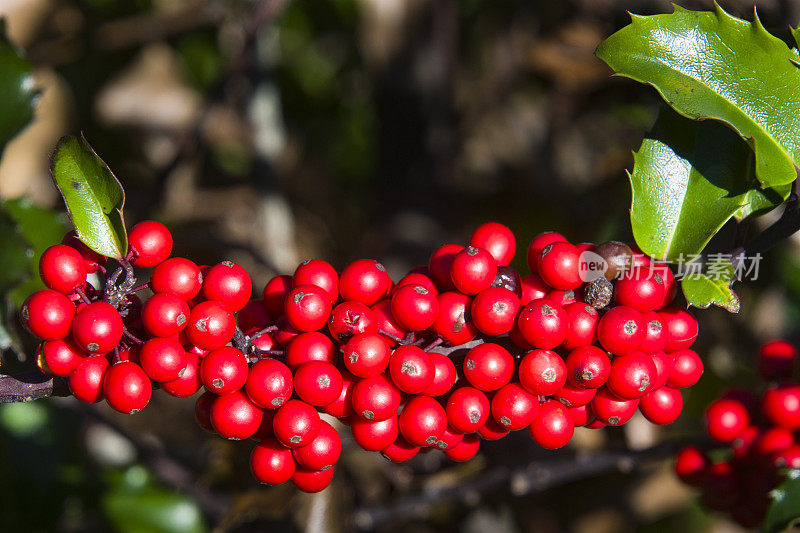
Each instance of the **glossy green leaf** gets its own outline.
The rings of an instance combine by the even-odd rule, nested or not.
[[[52,157],[51,173],[63,197],[79,238],[90,248],[104,256],[121,259],[127,251],[127,237],[122,214],[125,198],[122,187],[107,165],[101,160],[84,139],[68,136],[61,139]]]
[[[113,529],[121,533],[200,533],[207,530],[201,512],[193,501],[185,496],[154,485],[149,474],[143,467],[135,465],[129,468],[121,475],[109,476],[111,486],[102,499],[102,508]]]
[[[795,470],[790,472],[785,482],[771,492],[771,501],[763,527],[764,533],[778,533],[787,529],[794,525],[800,523],[800,471]]]
[[[602,42],[595,53],[618,74],[654,86],[670,106],[683,115],[693,119],[715,119],[730,125],[755,151],[755,174],[764,187],[775,187],[790,183],[797,177],[800,158],[800,69],[796,66],[797,56],[784,42],[768,33],[757,18],[751,23],[732,17],[719,7],[713,12],[694,12],[675,6],[675,13],[643,17],[634,15],[631,23]]]
[[[8,39],[6,35],[4,20],[0,19],[0,151],[10,139],[14,137],[33,117],[34,107],[36,96],[30,63],[23,59]]]
[[[667,107],[663,107],[651,131],[646,135],[638,152],[634,153],[634,165],[630,178],[632,190],[631,223],[634,237],[638,246],[649,255],[663,260],[674,261],[685,255],[699,254],[717,231],[732,217],[741,218],[766,211],[781,203],[790,193],[790,185],[762,190],[754,176],[753,152],[732,130],[715,121],[693,121],[679,115]]]
[[[731,287],[736,278],[734,267],[727,258],[721,257],[709,262],[706,266],[705,272],[687,275],[682,278],[681,283],[683,292],[688,304],[700,308],[707,308],[712,305],[721,307],[733,313],[738,313],[740,309],[740,300]]]

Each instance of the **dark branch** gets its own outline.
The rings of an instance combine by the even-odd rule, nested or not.
[[[32,372],[14,376],[0,375],[0,403],[4,403],[27,402],[43,398],[54,396],[69,396],[70,394],[65,378],[55,378],[47,376],[39,372]]]

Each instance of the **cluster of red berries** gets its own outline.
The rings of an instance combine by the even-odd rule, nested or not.
[[[800,387],[794,371],[798,353],[793,345],[782,339],[763,344],[758,353],[758,367],[761,375],[768,384],[760,399],[748,391],[738,389],[727,392],[707,408],[705,417],[707,433],[716,442],[727,446],[726,458],[713,462],[699,447],[689,446],[680,451],[675,460],[675,470],[681,480],[702,490],[704,503],[711,509],[729,512],[734,519],[745,527],[755,527],[763,521],[770,501],[769,493],[784,479],[785,469],[800,469],[800,444],[796,437],[800,424]]]
[[[526,254],[532,274],[522,277],[509,265],[517,246],[511,230],[498,223],[485,223],[474,232],[467,247],[449,243],[434,251],[427,266],[415,268],[395,284],[379,261],[363,259],[350,264],[340,274],[328,263],[318,259],[302,262],[293,275],[276,276],[265,285],[261,299],[251,300],[252,283],[244,268],[227,261],[208,268],[182,258],[169,258],[173,241],[165,226],[148,220],[131,229],[129,261],[135,266],[154,268],[148,285],[134,288],[132,268],[119,283],[122,268],[109,275],[100,259],[72,236],[42,255],[41,276],[48,288],[32,295],[21,310],[24,324],[41,339],[40,368],[54,375],[67,376],[74,396],[92,403],[104,398],[114,409],[131,414],[148,404],[153,382],[175,397],[191,396],[204,387],[194,412],[201,427],[230,439],[256,438],[250,464],[256,479],[272,485],[290,481],[304,491],[319,491],[330,483],[342,444],[336,429],[319,415],[321,411],[349,426],[356,444],[399,462],[436,447],[457,462],[475,456],[482,440],[494,440],[526,427],[535,442],[548,450],[566,445],[577,425],[595,428],[625,424],[638,409],[654,424],[674,422],[682,408],[681,388],[693,385],[702,373],[702,361],[689,347],[698,335],[697,321],[685,310],[670,306],[677,288],[670,270],[619,242],[572,245],[559,233],[546,232],[533,239]],[[102,293],[86,282],[86,274],[100,270],[107,275]],[[134,293],[148,286],[155,293],[143,303]],[[602,261],[602,270],[588,266],[590,259]],[[585,272],[600,273],[587,283]]]

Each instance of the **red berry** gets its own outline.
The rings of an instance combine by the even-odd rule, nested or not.
[[[258,406],[265,409],[276,409],[283,405],[291,397],[293,389],[293,379],[291,371],[284,363],[271,358],[265,358],[256,362],[250,369],[245,381],[245,390],[250,400]]]
[[[300,331],[316,331],[322,329],[326,324],[331,311],[331,305],[327,293],[322,289],[313,285],[302,285],[295,288],[287,295],[284,308],[286,317],[290,325]]]
[[[636,267],[625,272],[615,285],[614,292],[615,301],[619,304],[631,307],[642,312],[650,311],[660,308],[664,298],[666,288],[660,274],[653,271],[648,267]]]
[[[519,275],[512,267],[499,265],[497,268],[497,273],[493,282],[490,288],[499,288],[507,290],[511,292],[519,299],[522,294],[522,283]]]
[[[590,345],[596,343],[596,333],[599,317],[596,309],[591,306],[581,302],[574,302],[563,307],[567,313],[569,324],[567,331],[566,337],[562,345],[564,349],[571,350],[580,346]]]
[[[470,245],[476,247],[482,248],[488,251],[492,256],[497,264],[505,266],[511,262],[516,250],[516,241],[514,236],[509,228],[501,224],[494,222],[489,222],[481,225],[474,231],[470,239]]]
[[[480,438],[477,435],[471,434],[465,435],[460,443],[454,447],[446,449],[444,453],[449,459],[460,462],[468,461],[476,456],[480,446]]]
[[[641,398],[639,408],[643,415],[652,423],[662,425],[669,424],[675,421],[681,413],[683,405],[683,401],[682,396],[679,390],[668,387],[661,387],[650,392]]]
[[[339,418],[349,417],[354,411],[352,404],[352,397],[354,388],[359,379],[348,372],[344,371],[342,374],[343,385],[339,397],[332,402],[324,406],[323,409],[327,414]]]
[[[352,263],[343,270],[340,280],[339,289],[342,299],[349,301],[358,301],[370,307],[388,294],[392,287],[392,282],[384,266],[379,262],[368,259],[362,259]]]
[[[259,482],[271,485],[279,485],[290,480],[294,474],[296,469],[296,464],[292,454],[292,450],[284,446],[272,437],[263,439],[253,450],[250,459],[250,465],[253,475]]]
[[[670,387],[677,388],[683,388],[692,386],[699,380],[703,373],[704,369],[702,361],[696,352],[689,349],[681,349],[676,352],[669,354],[672,358],[672,364],[667,383]]]
[[[554,302],[544,299],[532,301],[524,307],[519,314],[518,323],[519,330],[526,341],[535,348],[548,349],[554,348],[561,344],[566,338],[569,324],[569,317],[565,310]]]
[[[332,363],[335,359],[335,348],[333,342],[325,335],[319,332],[307,332],[296,336],[288,343],[286,362],[290,368],[295,369],[301,365],[311,361],[324,361]]]
[[[573,245],[567,242],[555,242],[543,247],[539,260],[537,272],[543,281],[555,289],[566,290],[574,289],[580,286],[582,282],[579,270],[579,263],[580,251]]]
[[[339,295],[339,279],[338,274],[334,268],[327,262],[319,259],[305,260],[298,266],[294,274],[293,279],[294,286],[310,284],[321,288],[328,294],[331,304],[335,303]]]
[[[457,389],[449,396],[446,406],[446,415],[448,424],[457,431],[464,433],[471,433],[480,429],[486,422],[489,417],[490,411],[490,402],[483,392],[475,388],[465,386]]]
[[[393,316],[401,328],[411,331],[421,331],[427,329],[434,323],[439,311],[439,306],[437,294],[420,285],[406,285],[395,291],[391,299],[391,310]]]
[[[241,389],[247,381],[249,368],[247,359],[243,353],[234,347],[226,346],[210,352],[202,361],[200,368],[200,376],[205,387],[215,394],[224,395]]]
[[[391,300],[382,300],[371,307],[374,318],[377,331],[385,332],[399,338],[405,338],[408,332],[401,327],[394,317],[391,310]],[[388,337],[384,338],[389,342],[394,343],[394,341]]]
[[[510,433],[510,431],[506,429],[492,418],[490,417],[482,427],[478,429],[478,433],[482,439],[491,441],[494,440],[498,440],[504,437]]]
[[[558,242],[567,242],[566,238],[556,232],[545,232],[536,236],[530,243],[527,253],[527,261],[532,273],[537,273],[539,261],[543,250],[547,245]]]
[[[588,404],[582,406],[569,408],[568,412],[576,428],[577,427],[585,427],[595,419]]]
[[[333,467],[323,470],[311,470],[299,465],[291,478],[292,483],[299,489],[308,493],[315,493],[323,490],[331,484],[335,472]]]
[[[491,412],[494,419],[507,429],[513,431],[522,429],[530,424],[538,414],[539,402],[537,397],[529,393],[517,383],[509,383],[496,392],[491,402]]]
[[[263,304],[263,300],[251,300],[237,315],[240,329],[246,332],[251,332],[261,330],[274,322],[273,317],[269,315]]]
[[[552,351],[538,349],[527,353],[520,363],[518,375],[522,386],[532,394],[540,396],[550,396],[562,388],[566,381],[566,365],[559,355]]]
[[[27,298],[20,311],[21,319],[26,328],[33,334],[41,339],[48,341],[64,338],[69,334],[75,313],[75,308],[71,301],[63,294],[47,288],[34,293]]]
[[[49,288],[65,294],[70,292],[77,286],[81,285],[86,281],[87,271],[83,257],[77,250],[69,246],[59,244],[49,247],[42,255],[39,262],[39,271],[43,282]]]
[[[520,303],[523,306],[535,300],[545,298],[551,289],[536,273],[526,276],[521,279],[521,290]]]
[[[291,450],[298,464],[311,469],[320,470],[332,467],[338,461],[342,448],[342,444],[338,433],[329,423],[322,421],[317,435],[308,445]]]
[[[603,315],[598,324],[597,337],[603,348],[615,355],[626,355],[638,350],[646,335],[646,325],[640,312],[630,307],[620,306],[611,309]]]
[[[698,324],[696,320],[688,311],[674,307],[670,307],[658,312],[667,331],[667,338],[666,351],[670,352],[685,348],[689,348],[694,342],[698,335]]]
[[[354,336],[363,333],[378,333],[378,324],[374,312],[364,304],[359,302],[344,302],[334,307],[328,320],[328,328],[332,337],[341,344],[344,344]]]
[[[149,401],[152,393],[152,386],[150,380],[140,366],[132,362],[120,362],[110,367],[104,375],[103,388],[103,395],[110,406],[120,412],[127,414],[133,414],[144,408]]]
[[[181,398],[191,396],[197,392],[203,385],[200,376],[200,368],[201,360],[200,356],[193,352],[187,350],[186,355],[186,366],[179,378],[173,381],[162,384],[162,389],[172,396]]]
[[[139,362],[142,368],[149,378],[157,382],[166,382],[173,381],[179,378],[186,365],[187,356],[185,351],[179,343],[171,339],[159,338],[153,338],[144,343],[141,347],[139,354]]]
[[[374,421],[366,420],[360,417],[353,417],[351,424],[351,432],[356,443],[365,450],[370,451],[380,451],[386,448],[397,440],[399,433],[398,415],[393,414],[384,420]]]
[[[428,268],[431,278],[435,283],[439,291],[449,291],[455,289],[451,276],[451,269],[456,255],[462,251],[465,247],[455,244],[445,244],[434,251],[430,258]]]
[[[759,432],[758,436],[754,441],[752,447],[759,457],[771,461],[773,456],[791,447],[795,444],[793,432],[783,427],[771,427]]]
[[[497,273],[497,266],[493,257],[485,249],[469,246],[456,255],[451,266],[450,274],[453,284],[458,291],[464,294],[474,295],[490,287]]]
[[[559,402],[554,400],[550,400],[540,405],[538,415],[531,424],[529,430],[532,437],[537,444],[543,448],[548,449],[556,449],[564,446],[571,440],[574,430],[574,424],[568,412],[568,409]]]
[[[473,339],[477,334],[477,329],[469,317],[472,300],[470,297],[457,292],[445,292],[438,295],[439,307],[439,313],[432,326],[433,331],[451,345],[463,344]]]
[[[766,417],[772,424],[792,430],[800,429],[800,385],[790,384],[782,384],[769,389],[764,393],[762,401],[762,411]]]
[[[399,463],[406,462],[418,454],[421,448],[410,444],[401,437],[398,437],[395,441],[383,449],[381,453],[385,458],[394,462]]]
[[[294,382],[295,393],[305,402],[315,406],[324,406],[336,400],[340,395],[343,384],[342,376],[338,369],[331,363],[323,361],[312,361],[302,365],[295,371]]]
[[[77,250],[82,257],[84,264],[87,273],[93,273],[98,271],[101,265],[105,265],[107,258],[99,254],[80,241],[75,231],[71,229],[64,237],[61,243]]]
[[[750,418],[746,408],[740,402],[730,399],[723,398],[715,401],[707,408],[705,416],[708,434],[712,438],[722,443],[731,443],[745,431],[749,424]]]
[[[214,429],[223,437],[228,439],[237,440],[249,438],[254,435],[261,425],[263,413],[261,409],[249,400],[246,394],[240,391],[236,391],[217,398],[211,406],[210,418]]]
[[[172,293],[187,301],[191,300],[198,295],[203,285],[203,277],[198,266],[193,262],[184,258],[171,258],[158,265],[153,271],[150,282],[151,289],[157,293]]]
[[[471,306],[471,318],[478,330],[487,335],[499,336],[507,333],[514,327],[520,306],[519,299],[514,293],[503,288],[489,288],[480,292],[474,299]]]
[[[388,367],[390,356],[390,350],[383,337],[376,333],[363,333],[352,337],[345,346],[343,354],[345,366],[349,372],[359,377],[364,378],[377,375],[384,371]]]
[[[454,364],[450,358],[440,353],[430,353],[429,357],[434,369],[434,376],[432,381],[421,393],[427,396],[436,397],[442,396],[450,391],[456,380],[456,369]]]
[[[104,377],[109,367],[109,363],[106,357],[86,357],[70,375],[68,379],[69,388],[75,398],[85,403],[96,403],[103,399],[103,389]]]
[[[635,413],[639,403],[640,399],[629,400],[621,399],[609,391],[607,387],[601,387],[590,404],[592,412],[601,423],[611,426],[616,426],[625,424]]]
[[[464,434],[456,431],[451,427],[447,426],[436,442],[435,447],[443,451],[454,447],[461,443],[464,437]]]
[[[144,221],[133,226],[128,235],[129,249],[134,252],[133,264],[140,267],[151,268],[166,260],[169,256],[172,250],[173,242],[172,236],[166,226],[156,221]]]
[[[500,345],[492,343],[482,343],[469,350],[464,359],[463,366],[464,376],[471,385],[483,391],[492,391],[497,390],[509,383],[514,375],[514,359],[508,351]]]
[[[560,402],[567,407],[570,408],[580,407],[589,404],[593,399],[598,389],[594,389],[575,387],[568,383],[552,396],[552,397]]]
[[[608,379],[611,369],[611,364],[608,354],[601,349],[592,345],[579,347],[573,350],[569,353],[565,361],[567,378],[572,385],[579,387],[596,389],[605,384]]]
[[[659,275],[664,285],[664,292],[661,302],[657,305],[656,309],[661,309],[669,305],[674,298],[677,292],[677,284],[674,276],[668,264],[660,263],[659,264],[651,265],[650,268],[653,273]]]
[[[643,396],[652,389],[652,384],[655,380],[657,371],[651,357],[640,352],[635,352],[629,355],[614,358],[611,363],[611,371],[606,385],[614,394],[623,399],[632,400]]]
[[[397,283],[394,289],[394,292],[407,285],[420,285],[433,294],[438,294],[438,290],[435,283],[427,274],[413,272],[408,274],[399,281]],[[423,267],[427,270],[427,267]]]
[[[800,446],[794,445],[777,454],[774,458],[773,463],[777,468],[781,468],[796,469],[800,468]]]
[[[123,323],[118,311],[108,303],[102,302],[94,302],[77,311],[72,324],[73,339],[84,350],[93,355],[109,353],[119,342],[123,334]]]
[[[86,358],[86,354],[69,338],[43,342],[40,346],[40,352],[45,362],[46,366],[53,375],[63,377],[69,376],[81,363]]]
[[[194,411],[196,420],[199,426],[210,433],[215,433],[216,431],[211,422],[210,415],[211,407],[217,396],[207,391],[198,397],[196,402]]]
[[[196,305],[190,312],[188,325],[185,330],[190,342],[197,347],[208,350],[212,350],[222,347],[232,339],[236,326],[235,318],[232,312],[221,303],[214,301],[207,301]]]
[[[663,387],[668,383],[673,366],[674,363],[673,354],[667,354],[662,351],[650,355],[653,363],[654,363],[656,370],[656,375],[654,381],[651,382],[651,390]],[[671,387],[675,389],[680,387]]]
[[[262,293],[264,307],[270,315],[275,316],[281,315],[284,310],[284,302],[288,293],[292,290],[293,284],[293,280],[292,276],[284,275],[280,275],[272,278],[266,285]]]
[[[645,336],[638,350],[648,354],[652,354],[664,350],[667,340],[667,334],[660,317],[658,313],[653,311],[648,311],[641,314],[645,324]]]
[[[412,345],[406,345],[396,348],[390,357],[389,368],[390,376],[395,385],[403,392],[411,394],[418,394],[425,390],[433,381],[435,373],[435,367],[428,354],[420,348]]]
[[[187,303],[180,297],[174,294],[162,293],[156,293],[144,303],[141,314],[142,322],[149,333],[158,337],[170,337],[179,333],[186,327],[190,312]]]
[[[447,426],[447,417],[444,408],[433,398],[426,396],[416,396],[405,405],[399,416],[399,426],[401,434],[411,444],[422,446],[433,446],[444,432]]]
[[[682,449],[677,455],[675,461],[674,468],[677,475],[684,483],[695,486],[700,485],[710,464],[708,457],[699,449],[693,446],[689,446]]]
[[[206,299],[220,302],[233,312],[241,310],[248,302],[252,293],[252,282],[249,275],[243,267],[230,261],[224,261],[214,266],[205,274],[203,284],[203,293]]]
[[[366,420],[373,421],[384,420],[396,414],[401,402],[401,396],[400,392],[386,375],[381,374],[360,380],[355,384],[351,399],[354,411],[360,417]]]
[[[287,402],[276,411],[273,421],[273,428],[277,439],[286,446],[293,448],[298,448],[311,443],[318,433],[321,425],[321,421],[318,413],[312,406],[300,400],[292,399]]]
[[[797,351],[793,345],[784,340],[774,340],[761,346],[758,355],[758,368],[763,378],[767,380],[774,380],[778,379],[789,378],[793,375]]]

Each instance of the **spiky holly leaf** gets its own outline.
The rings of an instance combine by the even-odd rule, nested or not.
[[[632,17],[632,22],[601,43],[595,53],[618,74],[654,86],[670,106],[684,116],[694,119],[715,119],[730,125],[755,150],[755,174],[764,187],[773,188],[790,183],[797,177],[800,160],[800,70],[797,66],[797,55],[784,42],[768,33],[756,16],[752,23],[733,17],[717,6],[714,12],[694,12],[676,6],[672,14]]]
[[[733,313],[738,313],[740,309],[740,302],[738,297],[732,289],[732,285],[736,278],[736,273],[733,265],[728,258],[719,257],[710,261],[706,266],[705,272],[683,276],[681,282],[682,290],[688,304],[700,308],[707,308],[712,305],[719,306]]]
[[[794,470],[788,472],[787,480],[770,493],[771,501],[763,527],[764,533],[777,533],[788,529],[800,523],[800,471]]]
[[[694,121],[681,116],[664,105],[650,133],[645,136],[639,150],[634,155],[633,171],[629,175],[632,190],[631,225],[637,245],[648,255],[667,261],[675,261],[682,256],[699,254],[713,236],[728,220],[765,212],[779,204],[788,196],[791,186],[785,185],[772,189],[761,189],[754,175],[753,152],[732,130],[715,121]]]
[[[127,235],[122,214],[125,198],[123,188],[109,168],[97,155],[85,140],[70,136],[66,136],[60,140],[52,157],[51,173],[63,197],[79,239],[96,252],[105,256],[120,259],[124,257],[127,251]]]

